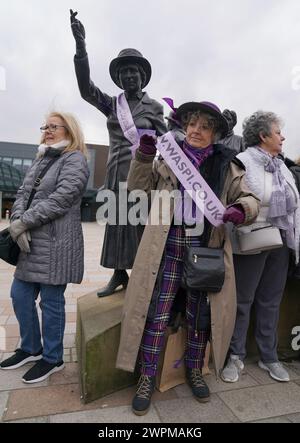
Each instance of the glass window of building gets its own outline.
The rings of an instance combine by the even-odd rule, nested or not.
[[[10,157],[3,157],[2,161],[5,163],[10,164],[12,164],[12,158]]]
[[[14,158],[13,161],[13,166],[18,169],[21,170],[22,170],[22,159],[16,158]]]

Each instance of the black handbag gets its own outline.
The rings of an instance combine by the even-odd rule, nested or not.
[[[0,258],[8,263],[12,265],[16,265],[19,257],[20,249],[17,243],[13,241],[9,233],[8,227],[0,232]]]
[[[183,271],[182,284],[186,289],[203,291],[208,292],[220,292],[223,286],[225,278],[224,249],[222,248],[196,247],[186,245]]]
[[[1,259],[12,265],[17,265],[18,259],[20,253],[20,249],[17,243],[11,238],[8,227],[0,232],[0,259]],[[33,189],[31,191],[26,208],[26,210],[29,208],[36,192],[37,192],[37,188],[40,184],[41,180],[49,169],[57,159],[59,157],[54,157],[43,169],[39,175],[35,180]]]

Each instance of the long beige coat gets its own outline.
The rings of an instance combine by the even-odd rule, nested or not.
[[[121,336],[116,367],[133,373],[146,320],[149,306],[169,231],[170,223],[157,225],[146,225],[144,232],[136,257],[126,292],[122,320]],[[211,332],[213,360],[217,376],[223,367],[235,324],[236,310],[236,293],[235,280],[230,239],[224,224],[217,228],[213,227],[209,243],[210,247],[220,247],[225,239],[224,249],[225,263],[225,281],[221,292],[216,294],[208,293],[211,309]],[[128,178],[128,190],[141,189],[148,193],[154,189],[171,191],[177,188],[177,179],[171,170],[162,159],[153,164],[153,157],[145,155],[137,151],[136,158],[132,161]],[[245,224],[251,223],[257,216],[259,209],[259,200],[247,187],[244,181],[245,171],[231,161],[221,198],[224,206],[235,203],[242,205],[246,215]],[[173,208],[165,209],[167,205],[163,205],[160,214],[160,220],[164,220],[163,216],[172,221]],[[157,205],[152,204],[149,217],[154,216],[153,211],[157,211]],[[162,214],[164,209],[169,211],[169,214]]]

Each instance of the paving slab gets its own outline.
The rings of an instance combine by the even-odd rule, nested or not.
[[[237,417],[232,412],[220,399],[216,394],[212,394],[209,402],[205,403],[201,403],[193,398],[183,398],[161,402],[157,401],[153,403],[163,423],[231,423],[238,422]]]
[[[9,396],[9,392],[7,391],[2,391],[4,392],[0,392],[0,423],[2,420],[2,418],[6,410],[8,400]]]
[[[77,316],[76,311],[73,312],[66,312],[66,322],[68,323],[75,322],[76,325]]]
[[[274,417],[267,419],[250,422],[253,423],[292,423],[292,421],[287,418],[290,416],[281,416],[277,417]]]
[[[78,367],[78,363],[66,363],[65,366],[64,370],[58,372],[51,375],[49,379],[49,386],[58,385],[75,384],[79,383]],[[64,356],[65,362],[66,362],[68,356],[70,361],[70,355]]]
[[[9,370],[0,370],[0,391],[12,390],[16,390],[20,389],[25,390],[32,389],[33,385],[22,382],[22,377],[33,365],[33,363],[29,363],[17,369]],[[45,380],[45,381],[38,383],[34,384],[34,388],[42,386],[47,386],[49,381]]]
[[[10,301],[10,305],[6,306],[4,309],[2,314],[4,315],[8,315],[9,316],[14,314],[14,310],[11,304],[11,303]]]
[[[269,371],[264,370],[259,367],[258,367],[257,363],[253,363],[249,364],[245,364],[245,372],[248,374],[260,384],[264,385],[267,384],[273,383],[277,384],[278,382],[271,377],[268,372]],[[299,379],[299,374],[298,374],[290,367],[287,364],[283,363],[283,365],[288,372],[290,376],[290,380],[293,381]]]
[[[219,379],[217,380],[214,374],[204,375],[204,379],[210,389],[211,393],[215,393],[237,389],[245,388],[246,387],[257,386],[258,382],[248,374],[243,374],[238,382],[234,383],[226,383]],[[175,390],[179,397],[192,397],[193,395],[190,388],[187,384],[183,384],[176,387]]]
[[[17,319],[14,315],[10,315],[6,323],[8,325],[13,324],[11,325],[16,325],[18,324],[18,320]]]
[[[76,332],[76,322],[67,322],[65,326],[65,333],[68,334],[75,334]]]
[[[70,313],[76,313],[77,311],[77,309],[76,302],[72,303],[74,304],[66,304],[65,306],[65,310],[67,314]]]
[[[20,337],[20,332],[19,325],[17,324],[8,324],[7,322],[5,326],[4,326],[6,334],[6,337],[10,338],[11,337]]]
[[[80,398],[80,390],[78,384],[51,384],[50,386],[44,387],[14,390],[11,394],[8,405],[8,409],[5,415],[5,421],[40,416],[44,416],[69,412],[93,410],[99,408],[104,408],[118,406],[130,405],[135,392],[134,387],[120,391],[90,403],[86,404],[81,403]],[[153,396],[153,400],[167,401],[177,397],[173,390],[163,393],[156,392]]]
[[[257,420],[300,412],[300,388],[297,384],[292,382],[286,383],[277,383],[263,386],[248,388],[226,392],[222,392],[218,394],[219,396],[224,402],[240,420],[244,422]]]
[[[18,346],[20,341],[19,337],[6,337],[5,342],[5,347],[4,351],[7,352],[11,352],[15,351]]]
[[[9,318],[9,315],[0,315],[0,325],[2,326],[6,324]],[[3,308],[3,312],[4,310],[6,308]]]
[[[21,389],[13,391],[8,404],[8,409],[3,420],[13,420],[41,416],[45,416],[56,413],[62,413],[70,411],[75,411],[83,409],[80,400],[79,385],[69,384],[71,385],[57,385],[37,388]]]
[[[146,416],[136,416],[131,410],[130,406],[121,406],[119,407],[104,409],[99,409],[91,411],[79,412],[66,414],[54,415],[50,416],[50,423],[120,423],[162,423],[155,409],[152,406]]]
[[[11,423],[49,423],[49,417],[45,416],[46,417],[36,417],[25,419],[18,420],[14,420],[6,422],[6,423],[10,424]]]
[[[75,334],[65,334],[64,337],[63,344],[65,348],[70,348],[75,347]]]
[[[295,413],[297,414],[292,414],[287,416],[288,419],[293,423],[300,423],[300,413]]]
[[[289,371],[290,369],[299,376],[297,377],[300,378],[300,360],[296,361],[293,361],[289,363],[286,364]]]
[[[77,303],[78,302],[70,297],[66,297],[66,298],[65,302],[66,301],[65,305],[66,307],[69,306],[75,306],[76,308]]]

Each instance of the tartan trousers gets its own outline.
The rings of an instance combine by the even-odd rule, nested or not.
[[[199,236],[195,237],[185,236],[185,229],[181,226],[171,226],[166,244],[165,255],[165,260],[163,264],[162,283],[156,307],[155,315],[153,319],[147,318],[141,343],[139,353],[139,361],[142,374],[152,376],[156,375],[159,356],[164,343],[164,335],[169,322],[172,305],[181,283],[185,245],[201,246],[200,240]],[[200,294],[196,292],[192,292],[187,294],[186,310],[187,328],[187,342],[185,356],[185,363],[187,368],[197,368],[202,369],[206,346],[210,335],[210,326],[205,325],[202,330],[200,323],[200,330],[196,330],[196,322],[197,308],[199,305],[199,296],[204,297],[200,304],[200,309],[206,310],[210,317],[210,306],[206,294]]]

